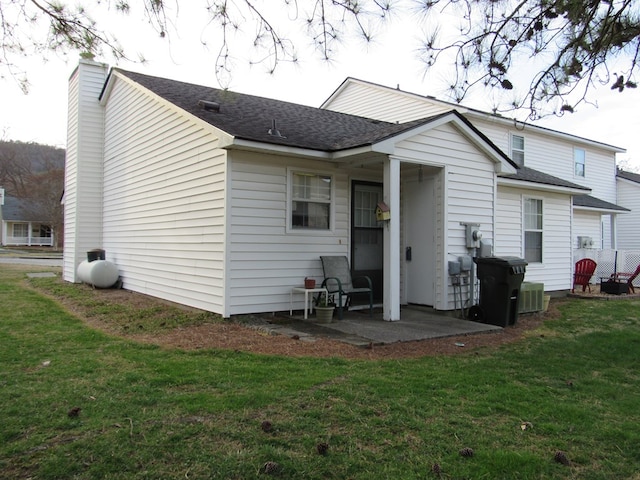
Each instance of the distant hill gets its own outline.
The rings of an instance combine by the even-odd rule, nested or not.
[[[49,173],[64,170],[65,150],[51,146],[34,143],[28,143],[16,141],[0,141],[0,187],[5,188],[6,194],[23,197],[29,195],[29,189],[25,188],[29,182],[38,182],[37,178],[48,178]],[[62,184],[59,189],[62,190]]]
[[[14,158],[21,162],[30,162],[31,172],[36,173],[53,169],[64,169],[65,150],[61,148],[35,143],[28,143],[16,141],[0,141],[0,162],[5,158]]]

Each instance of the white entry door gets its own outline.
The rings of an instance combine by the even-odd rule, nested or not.
[[[404,216],[405,248],[404,257],[407,303],[414,304],[433,306],[435,301],[435,282],[436,276],[435,265],[436,253],[435,230],[435,179],[426,177],[421,182],[415,181],[410,181],[404,184]]]

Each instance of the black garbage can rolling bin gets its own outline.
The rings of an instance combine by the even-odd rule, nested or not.
[[[525,275],[527,262],[523,259],[516,257],[481,257],[473,259],[477,266],[477,275],[480,285],[480,298],[479,305],[482,311],[483,322],[504,327],[516,324],[518,316],[520,289]]]

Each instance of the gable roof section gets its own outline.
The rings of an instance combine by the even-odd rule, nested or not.
[[[114,71],[189,114],[233,137],[233,143],[239,145],[244,141],[257,144],[326,152],[337,158],[350,155],[349,151],[365,147],[382,153],[393,154],[393,144],[403,139],[429,130],[445,123],[451,123],[468,139],[492,159],[500,176],[499,183],[521,187],[524,183],[533,188],[583,195],[591,189],[526,167],[519,167],[466,117],[455,108],[436,115],[400,124],[381,121],[303,105],[151,76],[115,68]],[[109,75],[101,97],[108,95],[108,89],[113,79]]]
[[[283,147],[333,153],[346,152],[365,147],[377,152],[392,153],[392,145],[402,139],[428,130],[442,124],[451,122],[473,143],[490,157],[496,166],[497,171],[515,172],[517,166],[466,118],[456,111],[452,110],[434,116],[400,124],[381,121],[293,103],[223,90],[117,69],[112,70],[184,111],[233,137],[233,144],[242,146],[243,142],[255,142],[254,147],[265,144]],[[108,86],[104,87],[102,96],[108,95]],[[113,81],[110,77],[105,84],[109,85]]]
[[[450,110],[424,119],[406,123],[400,125],[407,125],[407,129],[385,139],[378,139],[376,143],[380,151],[385,151],[384,142],[387,141],[394,143],[441,125],[449,123],[455,126],[467,139],[491,158],[496,166],[496,172],[514,173],[519,167],[487,137],[479,130],[465,117],[456,110]],[[392,148],[387,147],[387,153],[392,153]]]
[[[330,96],[322,105],[321,108],[325,108],[329,107],[333,99],[340,95],[340,93],[346,89],[349,83],[357,83],[378,89],[396,92],[399,94],[424,102],[428,102],[441,108],[447,108],[455,109],[466,115],[473,117],[480,117],[501,123],[508,126],[512,126],[515,120],[514,119],[458,104],[441,100],[434,97],[404,91],[397,88],[392,88],[364,80],[348,77]],[[517,122],[520,129],[523,126],[533,129],[551,136],[578,143],[584,144],[618,153],[625,153],[626,149],[570,134],[529,123],[523,122]]]
[[[632,172],[625,171],[620,169],[617,170],[617,174],[616,176],[621,179],[627,180],[635,183],[640,184],[640,174]]]
[[[330,152],[367,145],[413,127],[423,121],[402,125],[349,115],[283,101],[239,93],[116,69],[114,70],[183,110],[238,139],[277,145]],[[198,102],[208,102],[209,109],[203,108]]]

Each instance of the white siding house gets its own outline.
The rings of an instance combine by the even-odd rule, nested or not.
[[[620,249],[636,250],[640,250],[640,174],[636,173],[619,170],[617,173],[617,191],[618,197],[616,203],[630,210],[632,212],[619,218],[618,225],[618,245]]]
[[[4,189],[0,187],[0,245],[7,246],[54,246],[54,236],[51,226],[36,216],[35,212],[39,210],[30,199],[18,198],[10,195],[6,195]]]
[[[70,111],[65,198],[66,243],[63,278],[77,282],[77,267],[89,249],[104,248],[107,260],[117,265],[124,288],[225,315],[289,310],[290,291],[309,276],[322,281],[320,255],[347,255],[353,268],[375,275],[386,321],[400,319],[400,303],[420,303],[441,310],[454,309],[454,298],[446,268],[451,254],[467,254],[464,223],[481,222],[489,238],[495,235],[497,174],[515,175],[516,166],[460,113],[450,111],[405,123],[385,122],[127,72],[90,61],[82,60],[70,80]],[[375,205],[382,200],[390,206],[391,218],[385,224],[375,220]],[[400,253],[412,248],[412,259]]]
[[[218,148],[219,134],[210,126],[184,115],[174,106],[158,97],[147,94],[123,77],[103,95],[105,126],[102,244],[126,281],[126,288],[200,308],[223,312],[225,305],[224,267],[226,240],[225,213],[226,209],[225,186],[227,179],[226,152]]]
[[[615,154],[625,150],[598,142],[527,124],[517,123],[510,119],[440,101],[432,97],[423,96],[351,78],[345,81],[321,107],[341,112],[362,115],[385,121],[407,122],[439,112],[455,109],[469,119],[491,142],[508,155],[522,168],[516,176],[498,174],[494,234],[488,238],[494,242],[494,253],[498,256],[517,256],[529,260],[525,280],[545,283],[545,291],[571,289],[573,268],[572,251],[580,247],[579,240],[592,239],[591,248],[616,248],[616,220],[628,210],[617,204],[615,169]],[[525,205],[529,200],[542,207],[541,252],[535,253],[533,259],[528,256],[526,242]],[[466,203],[473,203],[475,192],[471,187],[466,194]],[[486,219],[481,219],[482,226],[491,225]]]
[[[290,292],[308,277],[323,280],[320,255],[347,255],[353,271],[372,276],[376,300],[382,304],[385,320],[400,320],[400,304],[422,304],[441,310],[454,310],[456,299],[448,269],[450,261],[477,253],[467,239],[469,226],[480,229],[496,255],[528,258],[527,280],[544,283],[548,291],[571,288],[572,256],[576,235],[597,235],[604,214],[617,214],[608,179],[591,188],[589,175],[605,176],[616,148],[538,128],[513,129],[511,123],[469,110],[457,111],[443,102],[357,81],[348,81],[319,109],[109,68],[102,64],[83,59],[69,81],[69,132],[65,185],[65,230],[64,279],[78,282],[77,267],[90,249],[104,248],[107,259],[116,265],[124,288],[225,315],[289,310]],[[382,201],[389,207],[390,220],[376,220],[375,207]],[[584,149],[578,178],[574,178],[574,148]],[[552,166],[567,161],[566,178],[561,178]],[[298,298],[293,308],[303,306]]]

